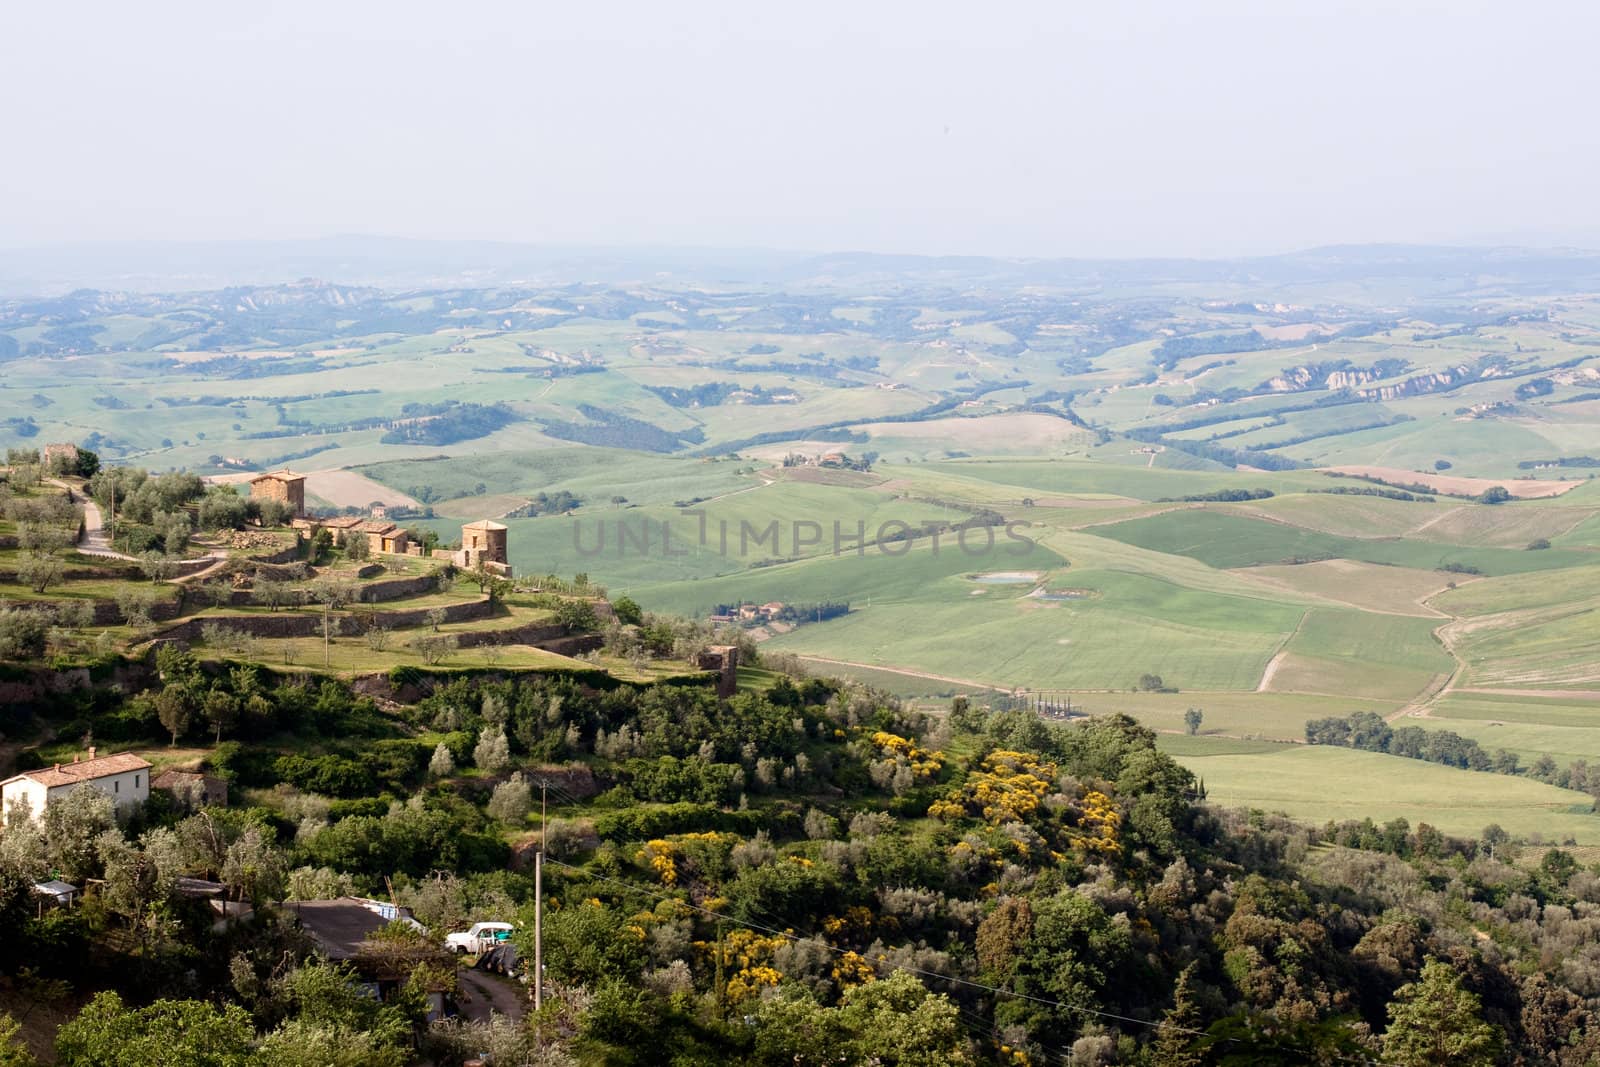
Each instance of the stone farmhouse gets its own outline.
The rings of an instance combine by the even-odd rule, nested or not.
[[[403,555],[409,554],[409,536],[406,530],[387,520],[373,520],[362,523],[357,529],[368,538],[370,552]]]
[[[77,445],[73,443],[52,443],[45,445],[42,451],[42,460],[44,467],[48,470],[57,470],[58,460],[61,465],[69,467],[76,467],[80,453]]]
[[[305,477],[286,468],[278,471],[259,475],[250,480],[250,497],[260,500],[276,500],[289,505],[295,518],[305,515]]]
[[[301,532],[303,537],[309,538],[314,537],[317,530],[326,528],[332,537],[334,545],[343,547],[354,533],[360,536],[356,529],[363,525],[364,520],[356,516],[341,516],[324,519],[297,518],[290,524]]]
[[[382,519],[365,520],[352,516],[318,518],[301,516],[292,521],[292,525],[304,539],[310,540],[321,530],[328,530],[335,546],[344,546],[353,538],[366,536],[370,552],[379,554],[424,556],[423,545],[412,542],[407,531],[394,522]],[[465,570],[475,570],[480,566],[499,577],[512,578],[513,571],[508,559],[508,526],[491,520],[479,520],[462,526],[460,550],[433,549],[430,558],[444,559]]]
[[[74,789],[89,785],[112,797],[119,807],[141,803],[149,798],[151,763],[136,755],[126,752],[98,758],[91,746],[88,759],[20,773],[0,783],[0,810],[9,819],[13,808],[25,805],[30,814],[39,814],[49,804],[59,800]]]

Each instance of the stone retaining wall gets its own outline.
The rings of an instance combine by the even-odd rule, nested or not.
[[[215,615],[188,619],[162,632],[158,637],[169,640],[200,641],[204,625],[211,623],[221,624],[257,637],[272,638],[315,636],[322,634],[321,614],[279,613],[240,615]],[[427,625],[427,614],[434,609],[419,608],[397,611],[365,611],[354,614],[336,614],[332,620],[331,630],[334,636],[357,636],[366,632],[373,622],[380,622],[391,628],[398,629]],[[493,604],[486,597],[480,600],[461,602],[443,606],[445,623],[456,623],[490,617],[493,613]]]
[[[552,640],[539,642],[537,647],[566,656],[574,656],[599,649],[604,646],[604,637],[598,634],[581,634],[557,638]]]
[[[507,645],[520,644],[546,647],[545,643],[565,638],[565,628],[558,624],[534,623],[522,626],[498,630],[465,631],[456,634],[459,648],[470,648],[493,644]]]
[[[404,577],[375,580],[361,588],[361,601],[365,603],[377,603],[391,600],[404,599],[435,591],[438,587],[438,577],[432,574],[414,577]]]
[[[253,562],[271,565],[278,565],[298,561],[301,557],[301,547],[298,542],[293,545],[271,554],[247,557]]]

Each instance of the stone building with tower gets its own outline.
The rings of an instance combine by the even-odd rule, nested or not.
[[[476,568],[480,563],[507,566],[508,526],[489,520],[482,520],[462,526],[462,566],[469,569]]]
[[[436,558],[448,559],[456,566],[465,570],[475,570],[480,567],[500,577],[509,579],[514,575],[508,560],[508,526],[491,520],[480,520],[462,526],[461,548],[456,550],[434,549],[432,555]]]
[[[284,469],[259,475],[250,480],[250,495],[252,499],[279,501],[289,506],[294,517],[305,516],[305,476]]]

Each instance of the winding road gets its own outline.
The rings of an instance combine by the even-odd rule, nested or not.
[[[80,504],[84,510],[83,533],[75,549],[81,554],[139,563],[140,557],[117,551],[112,548],[110,537],[105,531],[101,509],[87,494],[81,494],[67,483],[56,479],[50,479],[50,483],[66,491],[70,500]],[[228,558],[226,549],[217,548],[199,557],[175,561],[181,564],[192,564],[210,560],[219,562]]]

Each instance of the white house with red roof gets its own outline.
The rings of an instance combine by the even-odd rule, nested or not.
[[[125,752],[98,758],[91,746],[88,759],[24,772],[0,782],[0,810],[8,819],[14,806],[25,804],[30,814],[39,814],[48,804],[59,800],[74,789],[87,785],[106,793],[120,806],[142,803],[149,798],[151,763],[134,754]]]

